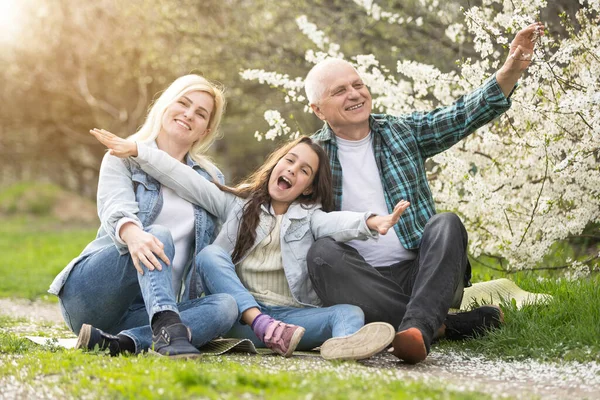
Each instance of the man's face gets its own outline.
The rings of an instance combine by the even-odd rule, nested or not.
[[[322,120],[327,122],[333,129],[359,127],[367,123],[372,107],[372,98],[369,91],[356,71],[351,67],[347,65],[338,65],[323,73],[323,83],[325,86],[325,91],[317,104],[311,105],[316,115]]]

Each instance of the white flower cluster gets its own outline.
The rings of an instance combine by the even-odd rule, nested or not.
[[[512,107],[506,114],[434,158],[435,164],[430,176],[431,186],[439,209],[456,211],[463,219],[470,236],[470,250],[473,255],[489,254],[506,258],[511,269],[532,268],[547,254],[552,245],[571,236],[579,235],[590,222],[600,222],[600,29],[597,18],[600,13],[600,0],[581,1],[582,7],[576,15],[578,30],[568,27],[569,37],[554,37],[550,31],[538,41],[534,59],[511,98]],[[478,86],[501,66],[508,53],[505,48],[518,30],[539,19],[547,0],[483,0],[481,6],[464,9],[464,20],[449,21],[446,35],[459,42],[473,36],[478,58],[465,60],[456,71],[444,74],[434,67],[408,60],[399,60],[393,75],[371,55],[354,56],[356,67],[371,90],[375,112],[384,112],[396,115],[450,104],[454,99]],[[317,50],[306,54],[307,60],[314,63],[334,53],[340,56],[339,48],[302,16],[297,20],[301,30],[315,42]],[[302,78],[290,79],[287,75],[246,70],[242,76],[285,89],[289,98],[301,102],[305,100],[297,95],[302,85]],[[371,0],[354,0],[374,19],[398,24],[400,18],[385,12]],[[280,115],[272,111],[268,118],[271,128],[264,137],[270,138],[291,132]],[[573,277],[584,276],[587,270],[578,261],[571,261]],[[424,9],[437,13],[432,5],[436,0],[420,0]]]
[[[419,17],[415,19],[409,16],[407,17],[403,17],[397,13],[392,13],[384,10],[378,5],[373,2],[373,0],[353,0],[356,4],[364,8],[368,15],[374,19],[374,20],[387,22],[391,24],[409,24],[413,22],[418,26],[423,26],[423,18]]]
[[[577,261],[569,260],[571,264],[571,269],[566,272],[564,278],[568,281],[576,281],[586,277],[590,275],[590,267],[582,262]]]
[[[291,132],[291,128],[287,125],[284,119],[281,115],[279,111],[275,110],[267,110],[264,114],[265,119],[271,128],[264,135],[257,131],[256,131],[254,135],[257,141],[261,141],[263,137],[268,140],[273,140],[277,137],[282,136],[288,136],[291,138],[295,138],[299,137],[299,132]]]
[[[321,51],[316,53],[310,49],[307,53],[306,59],[313,63],[317,63],[328,57],[339,58],[344,58],[343,54],[340,51],[341,45],[331,42],[324,32],[320,31],[314,23],[309,22],[306,16],[302,15],[295,20],[302,33],[310,39],[317,47]]]
[[[531,65],[512,98],[513,106],[506,116],[485,127],[450,150],[436,157],[437,165],[432,186],[441,208],[456,210],[464,217],[471,239],[470,248],[474,255],[493,254],[505,257],[513,269],[531,268],[545,255],[553,244],[568,237],[579,235],[588,223],[600,221],[600,101],[600,31],[596,22],[589,18],[599,11],[590,4],[576,15],[582,29],[568,38],[553,38],[548,35],[538,42],[536,62]],[[492,74],[495,57],[494,50],[498,33],[489,27],[511,27],[514,32],[532,22],[546,1],[512,2],[503,3],[503,12],[488,15],[477,9],[466,10],[468,30],[479,40],[480,61],[463,65],[461,75],[472,83]],[[586,270],[577,261],[570,261],[574,276],[584,276]],[[481,25],[486,27],[486,34],[481,34]]]

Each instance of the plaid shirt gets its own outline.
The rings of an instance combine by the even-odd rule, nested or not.
[[[471,133],[499,116],[510,108],[511,102],[504,95],[494,75],[480,87],[472,92],[459,98],[454,104],[428,112],[417,112],[397,117],[384,114],[371,114],[370,119],[370,127],[373,138],[373,150],[380,174],[387,206],[390,214],[397,202],[403,199],[408,200],[411,204],[394,228],[404,248],[413,250],[419,247],[421,238],[426,224],[435,213],[435,206],[427,179],[425,165],[426,159],[446,150]],[[333,175],[333,186],[335,209],[340,211],[342,203],[342,169],[337,156],[337,145],[333,131],[326,123],[323,128],[313,135],[313,139],[320,143],[329,157]]]

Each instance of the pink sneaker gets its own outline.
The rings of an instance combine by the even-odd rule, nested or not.
[[[285,357],[290,357],[298,345],[305,331],[303,327],[284,323],[280,321],[274,321],[268,326],[263,340],[267,348]]]

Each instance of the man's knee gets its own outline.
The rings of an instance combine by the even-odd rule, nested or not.
[[[440,213],[435,215],[428,221],[425,229],[432,230],[447,235],[458,235],[462,236],[466,241],[467,237],[467,233],[463,223],[458,215],[454,213],[448,212]]]
[[[310,248],[307,255],[307,259],[309,266],[318,266],[324,264],[329,264],[329,261],[334,259],[339,256],[339,243],[331,238],[327,237],[316,240],[314,244]]]

